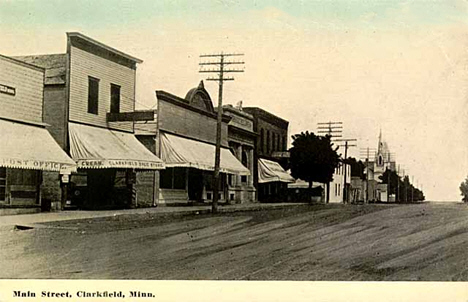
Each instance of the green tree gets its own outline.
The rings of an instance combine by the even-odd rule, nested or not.
[[[336,151],[337,151],[338,147],[334,147],[330,139],[330,136],[318,136],[307,131],[292,136],[293,142],[290,151],[290,164],[291,174],[294,178],[303,180],[309,182],[309,192],[311,192],[313,182],[330,183],[333,179],[333,174],[335,169],[339,163],[339,156]]]
[[[461,183],[460,188],[460,189],[462,197],[462,201],[464,202],[468,202],[468,177]]]

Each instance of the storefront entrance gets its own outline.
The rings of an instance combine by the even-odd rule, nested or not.
[[[189,169],[188,178],[188,192],[189,200],[193,202],[202,202],[203,200],[203,171],[198,169]]]

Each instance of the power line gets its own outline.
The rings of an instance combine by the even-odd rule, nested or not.
[[[215,61],[207,61],[199,63],[200,68],[199,73],[215,73],[217,77],[209,77],[205,80],[218,82],[219,88],[218,99],[217,122],[216,140],[215,165],[213,177],[213,189],[212,212],[216,213],[217,211],[219,195],[219,183],[220,161],[221,137],[222,115],[223,110],[222,107],[223,85],[225,81],[233,81],[234,77],[225,77],[225,73],[244,72],[244,69],[229,69],[225,66],[234,65],[244,65],[244,61],[226,61],[226,57],[242,56],[245,54],[237,53],[224,53],[222,52],[218,54],[206,54],[200,55],[200,58],[215,58]],[[216,66],[215,68],[205,69],[205,66]]]

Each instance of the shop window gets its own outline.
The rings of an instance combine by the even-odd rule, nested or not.
[[[34,186],[37,184],[38,180],[38,171],[34,170],[18,169],[11,169],[10,172],[9,180],[9,184],[14,185],[30,186]]]
[[[119,113],[120,111],[120,86],[113,84],[111,84],[111,97],[110,112],[113,113]]]
[[[94,114],[98,114],[98,108],[99,88],[99,79],[94,78],[92,77],[88,77],[88,113]]]
[[[160,171],[160,188],[165,189],[182,189],[182,190],[186,188],[185,184],[186,182],[186,169],[184,168],[167,168],[165,169]]]

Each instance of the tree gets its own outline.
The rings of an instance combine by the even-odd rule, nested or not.
[[[365,164],[360,160],[358,161],[354,158],[349,156],[347,160],[345,160],[345,163],[349,164],[351,168],[351,176],[354,177],[358,177],[362,180],[366,180],[366,176],[364,172],[365,168]]]
[[[460,188],[461,194],[463,197],[462,196],[462,201],[466,203],[468,202],[468,177],[461,183]]]
[[[380,176],[379,177],[383,184],[388,184],[388,188],[389,192],[390,195],[395,194],[397,200],[399,200],[399,196],[396,196],[397,194],[397,188],[400,181],[400,187],[401,185],[401,180],[397,173],[394,171],[387,168],[384,173]]]
[[[292,136],[293,142],[290,151],[290,164],[291,174],[294,178],[303,180],[309,182],[309,192],[311,192],[312,186],[312,182],[328,183],[332,181],[334,172],[339,163],[339,156],[336,151],[337,151],[338,147],[334,148],[331,142],[330,136],[318,136],[307,131]]]

